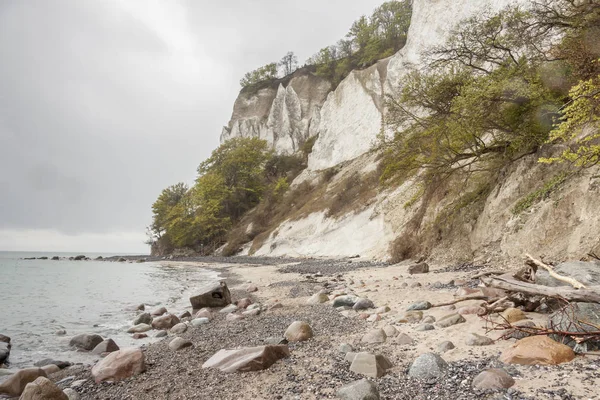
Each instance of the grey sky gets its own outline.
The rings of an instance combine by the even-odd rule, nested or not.
[[[275,61],[288,51],[295,51],[301,62],[323,47],[340,40],[356,17],[370,12],[384,0],[235,0],[217,1],[195,0],[3,0],[0,4],[0,221],[0,250],[87,251],[146,252],[144,229],[151,219],[150,206],[163,188],[178,181],[193,182],[197,165],[217,146],[221,127],[227,122],[244,73],[268,62]]]

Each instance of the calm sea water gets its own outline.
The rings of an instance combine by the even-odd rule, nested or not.
[[[66,257],[77,254],[0,252],[0,334],[11,336],[13,345],[9,361],[12,368],[28,366],[41,359],[47,358],[86,363],[95,360],[92,355],[71,350],[68,345],[70,337],[80,333],[96,333],[113,339],[121,347],[146,344],[153,339],[134,340],[125,332],[137,313],[125,310],[128,306],[145,303],[147,309],[165,306],[169,310],[178,313],[190,308],[188,298],[193,291],[208,281],[218,279],[218,273],[201,268],[183,265],[164,266],[154,263],[126,263],[91,261],[80,261],[22,260],[26,257],[55,256]],[[66,336],[57,336],[55,332],[62,329],[68,331]],[[92,258],[101,254],[85,254]]]

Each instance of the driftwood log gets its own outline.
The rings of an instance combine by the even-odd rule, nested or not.
[[[553,268],[546,264],[541,261],[534,258],[530,255],[526,253],[527,262],[526,260],[527,265],[543,268],[543,269],[547,270],[550,276],[560,281],[567,283],[577,289],[585,288],[585,285],[571,277],[561,275],[555,272]]]

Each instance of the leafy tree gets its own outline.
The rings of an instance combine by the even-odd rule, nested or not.
[[[269,64],[247,73],[244,76],[240,81],[240,85],[244,88],[251,86],[264,81],[275,79],[278,77],[277,63],[269,63]]]
[[[174,185],[170,186],[163,190],[157,199],[152,205],[153,219],[150,229],[154,238],[160,238],[167,228],[168,225],[175,215],[172,211],[181,201],[188,191],[188,186],[182,182]]]
[[[298,67],[298,60],[296,55],[292,52],[289,52],[280,60],[279,65],[283,71],[283,75],[286,76],[294,72]]]

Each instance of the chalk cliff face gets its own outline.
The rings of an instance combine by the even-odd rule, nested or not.
[[[252,95],[242,93],[236,102],[231,122],[223,131],[222,140],[238,136],[257,136],[267,140],[280,153],[294,152],[307,137],[319,134],[308,161],[308,168],[294,183],[319,179],[319,171],[338,166],[340,176],[356,172],[365,174],[376,167],[375,158],[368,153],[383,130],[386,95],[397,92],[410,65],[420,65],[423,51],[445,42],[455,25],[466,18],[486,12],[493,13],[511,4],[529,5],[528,0],[414,0],[412,21],[406,46],[395,55],[364,70],[353,72],[331,92],[328,83],[310,73],[305,73],[276,88],[266,88]],[[597,245],[600,217],[595,206],[600,186],[597,169],[587,171],[562,189],[560,200],[543,201],[524,215],[516,216],[511,213],[512,207],[527,194],[538,188],[543,177],[556,171],[537,163],[537,154],[519,160],[493,190],[476,221],[445,245],[433,250],[434,254],[443,254],[455,259],[487,254],[518,258],[525,252],[542,252],[557,259],[580,257],[585,250]],[[364,257],[383,259],[389,258],[389,246],[392,241],[414,229],[408,222],[419,212],[416,206],[405,206],[419,189],[410,180],[400,187],[383,191],[368,206],[337,218],[327,217],[327,213],[320,211],[299,220],[287,220],[272,232],[255,254],[263,255],[312,256],[348,256],[359,254]],[[435,224],[437,213],[447,198],[425,212],[424,224]]]

